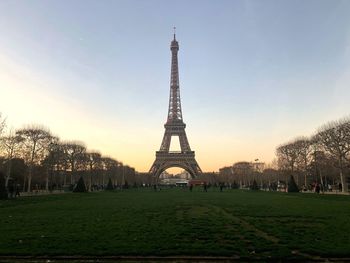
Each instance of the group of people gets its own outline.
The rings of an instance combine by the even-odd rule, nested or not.
[[[208,188],[207,184],[205,182],[203,185],[203,191],[206,192],[207,192]],[[192,193],[193,188],[193,184],[190,184],[189,189]]]
[[[15,198],[20,196],[20,185],[15,182],[16,181],[10,180],[9,179],[7,189],[8,193],[8,197],[11,198]]]
[[[312,184],[310,184],[309,189],[312,189],[315,193],[326,192],[324,191],[332,192],[333,190],[333,188],[331,184],[323,185],[316,182]],[[342,192],[342,184],[340,183],[337,185],[338,187],[339,192]],[[304,192],[308,190],[308,188],[304,185],[302,189]]]

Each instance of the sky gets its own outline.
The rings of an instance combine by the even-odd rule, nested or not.
[[[163,137],[168,105],[171,54],[169,49],[174,25],[180,46],[179,55],[180,88],[183,116],[190,144],[203,171],[214,171],[238,161],[252,161],[256,159],[268,163],[274,159],[276,146],[299,136],[310,136],[321,126],[330,121],[349,116],[350,78],[350,0],[277,0],[217,1],[117,0],[111,1],[69,0],[0,0],[0,112],[7,117],[7,125],[15,129],[30,124],[44,125],[63,140],[84,141],[89,150],[99,150],[103,155],[110,156],[136,168],[140,172],[147,172],[155,159],[155,151],[159,149]]]

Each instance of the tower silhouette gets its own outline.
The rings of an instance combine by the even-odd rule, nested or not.
[[[195,159],[195,152],[191,150],[185,131],[186,125],[183,121],[180,96],[178,62],[178,55],[179,45],[176,39],[175,31],[174,33],[174,38],[171,43],[170,49],[172,54],[171,67],[170,90],[168,114],[167,120],[164,126],[165,127],[165,131],[159,151],[156,151],[156,158],[149,172],[156,178],[158,178],[162,172],[171,167],[179,167],[185,169],[194,178],[196,177],[202,172],[198,164]],[[171,140],[173,136],[178,136],[180,144],[181,151],[170,151]]]

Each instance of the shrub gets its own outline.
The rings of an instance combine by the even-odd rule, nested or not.
[[[106,190],[113,190],[114,188],[110,177],[107,185]]]
[[[126,189],[130,188],[129,187],[129,185],[127,181],[125,181],[124,186],[123,188]]]
[[[231,186],[232,189],[238,189],[239,187],[239,185],[238,184],[235,180]]]
[[[274,183],[271,183],[269,188],[270,188],[271,191],[277,191],[278,185],[276,182],[272,182]]]
[[[251,186],[250,184],[250,190],[259,190],[258,184],[257,183],[255,179],[254,180],[252,184]]]
[[[84,181],[82,177],[79,178],[81,179],[79,179],[77,184],[73,191],[74,192],[87,192],[87,191]]]
[[[299,189],[296,183],[295,182],[293,175],[291,175],[289,179],[288,184],[287,192],[299,192]]]

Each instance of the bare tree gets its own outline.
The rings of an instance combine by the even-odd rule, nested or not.
[[[21,136],[14,134],[11,130],[8,135],[4,137],[0,138],[1,146],[1,147],[6,155],[7,165],[5,184],[6,188],[8,186],[8,182],[11,175],[12,164],[12,160],[17,154],[20,147],[21,142],[24,140]]]
[[[103,162],[103,166],[105,167],[108,177],[112,179],[113,185],[116,185],[117,183],[118,165],[118,161],[109,157],[104,157],[100,160]]]
[[[304,185],[307,186],[307,178],[308,166],[310,162],[310,157],[312,150],[312,146],[311,148],[312,142],[308,138],[304,137],[300,137],[294,141],[294,145],[295,149],[298,154],[297,162],[296,164],[298,169],[303,173],[304,177]]]
[[[291,172],[293,173],[298,156],[295,152],[290,142],[285,144],[281,145],[276,149],[276,153],[278,160],[278,165],[279,169],[289,170],[293,171]]]
[[[72,141],[68,142],[62,143],[64,154],[68,164],[70,165],[71,175],[71,184],[75,184],[75,175],[79,159],[81,159],[86,151],[86,148],[82,142],[75,141]]]
[[[92,191],[93,179],[93,174],[96,173],[96,169],[99,168],[100,168],[101,158],[101,154],[97,152],[89,152],[85,153],[86,160],[88,164],[89,168],[89,185],[88,190],[91,191]]]
[[[58,137],[52,136],[47,146],[47,151],[46,158],[43,160],[42,164],[47,167],[46,168],[45,191],[49,191],[49,184],[50,180],[49,178],[51,174],[51,182],[54,171],[54,167],[59,165],[60,149],[59,139]]]
[[[274,184],[277,188],[277,182],[279,178],[279,172],[275,169],[271,168],[267,168],[262,171],[265,181],[270,189],[271,187],[273,191],[274,190],[278,190],[273,188],[275,187],[272,187]]]
[[[249,162],[241,161],[243,162],[238,162],[234,164],[233,164],[232,168],[233,174],[237,179],[240,183],[241,187],[251,185],[252,181],[253,183],[253,178],[252,178],[254,170],[252,164]]]
[[[132,184],[134,183],[135,175],[135,169],[131,167],[128,165],[123,165],[123,171],[124,175],[123,176],[124,180],[124,184],[123,184],[126,188],[130,186],[130,184]]]
[[[220,175],[219,181],[227,183],[232,184],[235,180],[233,172],[233,167],[231,166],[227,166],[219,169],[219,177]]]
[[[0,138],[5,129],[6,125],[6,119],[2,117],[2,115],[0,112]]]
[[[66,143],[62,142],[61,141],[58,145],[58,153],[57,151],[58,164],[56,168],[56,172],[58,173],[61,172],[63,173],[63,177],[61,182],[63,185],[67,185],[67,172],[69,168],[69,161],[66,152]]]
[[[300,159],[301,153],[303,149],[304,141],[303,139],[297,140],[299,139],[296,139],[288,143],[281,145],[276,149],[276,153],[278,158],[279,167],[280,169],[289,171],[291,175],[294,175],[295,170],[298,159]],[[287,182],[287,177],[286,180]]]
[[[28,186],[27,191],[30,192],[31,190],[31,184],[33,172],[33,168],[35,164],[39,164],[42,159],[50,141],[51,137],[52,137],[50,131],[42,127],[33,125],[30,127],[18,130],[16,133],[18,136],[22,137],[25,148],[25,154],[28,164],[29,169],[28,174]],[[25,182],[24,185],[25,188]]]
[[[337,161],[337,165],[336,165],[339,170],[339,175],[342,186],[342,191],[345,192],[346,190],[346,182],[344,174],[346,164],[349,160],[350,146],[350,119],[345,119],[343,120],[329,123],[320,128],[317,133],[314,137],[314,140],[321,144],[325,150],[331,154]]]
[[[62,144],[60,141],[55,145],[53,145],[53,153],[54,157],[53,157],[55,165],[55,172],[53,173],[55,176],[54,181],[55,179],[55,184],[59,185],[66,184],[66,176],[67,166],[67,161],[65,157],[64,149]],[[62,171],[63,173],[63,179],[62,176]]]

